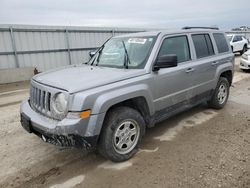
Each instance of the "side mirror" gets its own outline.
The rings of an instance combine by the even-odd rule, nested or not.
[[[90,58],[91,58],[95,55],[97,51],[96,50],[94,51],[90,51],[89,54]]]
[[[168,54],[170,55],[165,55],[158,57],[154,66],[153,71],[157,71],[162,68],[176,67],[178,63],[177,62],[177,56],[174,54]]]

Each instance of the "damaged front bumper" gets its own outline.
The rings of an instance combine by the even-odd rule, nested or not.
[[[67,147],[74,147],[84,149],[91,149],[95,148],[98,140],[98,135],[93,135],[95,134],[90,135],[90,131],[88,131],[88,126],[91,121],[88,119],[65,119],[61,121],[53,120],[48,118],[43,115],[36,112],[31,108],[28,99],[22,102],[20,114],[21,114],[21,125],[27,132],[36,134],[38,136],[44,141],[58,146]]]

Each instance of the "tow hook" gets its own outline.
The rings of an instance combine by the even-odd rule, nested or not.
[[[47,142],[47,140],[45,136],[43,135],[41,136],[43,141],[46,142]]]

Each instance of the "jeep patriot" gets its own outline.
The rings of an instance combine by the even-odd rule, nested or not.
[[[21,124],[26,131],[36,134],[45,141],[56,145],[90,149],[94,148],[107,159],[117,162],[128,160],[136,153],[147,128],[153,127],[157,123],[206,101],[209,107],[217,109],[223,108],[228,99],[230,87],[232,83],[234,64],[234,56],[224,33],[216,28],[197,28],[187,27],[176,31],[166,31],[144,32],[112,37],[95,52],[90,53],[91,58],[89,62],[79,65],[72,65],[51,70],[34,76],[31,80],[29,98],[23,101],[21,105]]]

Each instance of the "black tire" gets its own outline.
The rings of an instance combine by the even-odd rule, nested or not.
[[[101,155],[110,160],[114,162],[120,162],[125,161],[129,159],[137,152],[139,144],[141,143],[142,138],[145,133],[145,122],[142,116],[139,112],[132,108],[123,106],[125,107],[119,107],[115,108],[108,112],[106,116],[100,137],[98,144],[98,151]],[[125,133],[125,128],[121,128],[124,127],[130,123],[127,122],[129,122],[133,123],[128,126],[130,127],[131,125],[137,127],[137,136],[134,136],[134,143],[131,147],[127,152],[121,153],[120,148],[117,148],[119,144],[119,141],[121,141],[125,140],[125,143],[127,140],[129,136],[129,143],[132,139],[132,136],[128,135],[128,133]],[[121,136],[121,140],[119,136],[116,137],[116,132],[118,135],[118,131],[122,131],[123,135]],[[127,143],[123,144],[122,143],[122,147],[127,145],[125,144]],[[118,140],[118,143],[114,143],[117,142]],[[127,137],[127,139],[124,138]]]
[[[246,73],[250,73],[250,69],[241,69],[242,71]]]
[[[245,44],[241,52],[240,53],[241,55],[245,53],[247,50],[247,46]]]
[[[208,101],[209,108],[210,107],[217,109],[222,109],[225,105],[227,102],[229,96],[230,86],[229,82],[226,78],[222,77],[220,77],[215,90],[212,97],[210,101]],[[224,97],[219,97],[220,87],[223,90],[222,85],[225,87],[226,96]],[[221,99],[221,102],[220,100]],[[223,100],[222,99],[223,98]]]

